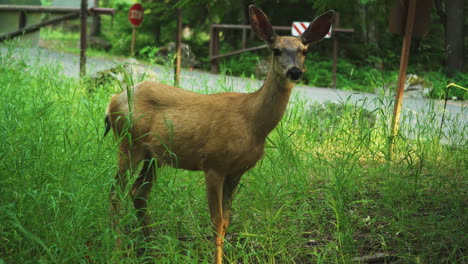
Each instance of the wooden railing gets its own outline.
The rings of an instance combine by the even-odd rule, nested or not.
[[[240,29],[244,31],[251,30],[251,26],[249,25],[220,24],[212,24],[210,30],[210,40],[209,53],[211,64],[211,73],[219,73],[219,59],[221,58],[239,54],[265,48],[267,48],[267,45],[262,45],[254,47],[245,48],[245,44],[243,44],[244,48],[239,50],[223,54],[219,54],[219,43],[220,39],[219,37],[220,29]],[[282,26],[272,26],[277,31],[290,31],[292,27]],[[245,34],[244,32],[242,43],[245,43]]]
[[[87,0],[81,0],[81,7],[53,7],[41,6],[19,5],[0,5],[0,11],[16,11],[20,12],[19,19],[19,27],[16,31],[0,35],[0,42],[9,39],[25,34],[37,31],[42,27],[58,23],[62,21],[81,18],[80,35],[80,75],[82,76],[86,74],[86,50],[87,46],[86,19],[88,15],[115,15],[115,10],[111,8],[87,8]],[[64,14],[64,15],[40,22],[41,23],[26,26],[26,12],[51,13],[55,13]]]

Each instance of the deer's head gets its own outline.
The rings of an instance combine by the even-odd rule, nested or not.
[[[334,11],[329,11],[321,15],[314,20],[303,34],[299,38],[288,36],[278,36],[273,29],[266,14],[252,4],[249,8],[250,20],[251,26],[258,37],[267,43],[273,55],[272,62],[272,69],[277,76],[283,77],[292,82],[298,81],[302,76],[305,71],[304,61],[308,48],[309,44],[322,40],[328,33],[334,17]]]

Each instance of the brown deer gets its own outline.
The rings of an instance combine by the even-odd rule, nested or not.
[[[120,140],[118,156],[118,170],[115,177],[116,183],[111,191],[111,209],[114,227],[119,234],[119,221],[120,201],[116,189],[125,190],[129,176],[126,172],[136,168],[143,161],[143,167],[130,191],[145,237],[150,237],[152,229],[147,213],[147,201],[155,176],[156,168],[165,165],[176,167],[181,169],[205,172],[206,189],[211,219],[215,234],[215,263],[222,263],[223,245],[231,211],[231,205],[234,193],[242,175],[256,164],[263,154],[266,137],[281,119],[288,103],[293,86],[302,76],[305,70],[304,62],[309,43],[320,41],[328,33],[334,16],[334,11],[328,11],[314,20],[300,38],[276,35],[266,15],[252,4],[249,8],[251,25],[257,36],[267,44],[272,52],[271,67],[263,85],[258,91],[251,93],[238,93],[230,92],[207,95],[192,92],[160,83],[147,81],[138,84],[124,92],[113,96],[108,107],[106,119],[106,134],[111,127],[115,137]],[[122,243],[117,240],[117,247]]]

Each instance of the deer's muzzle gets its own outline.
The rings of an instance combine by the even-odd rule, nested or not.
[[[303,73],[299,68],[295,67],[293,67],[287,71],[286,75],[290,80],[295,81],[299,80],[302,77]]]

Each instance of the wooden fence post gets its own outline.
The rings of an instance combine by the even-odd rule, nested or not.
[[[174,86],[178,86],[179,84],[180,77],[181,59],[182,29],[182,11],[179,7],[177,10],[177,28],[176,43],[175,47],[176,51],[175,63],[174,76]]]
[[[210,57],[218,56],[219,52],[219,33],[218,28],[214,27],[216,26],[211,25],[210,32]],[[219,59],[215,58],[216,59],[211,59],[211,73],[219,73]]]
[[[87,0],[81,0],[81,5],[80,16],[81,20],[80,41],[80,76],[82,76],[86,75],[86,59],[87,37],[87,14],[88,10],[87,5]]]
[[[19,30],[24,28],[24,26],[25,28],[27,23],[27,19],[26,12],[24,11],[20,11],[19,14],[19,26],[18,28]]]

